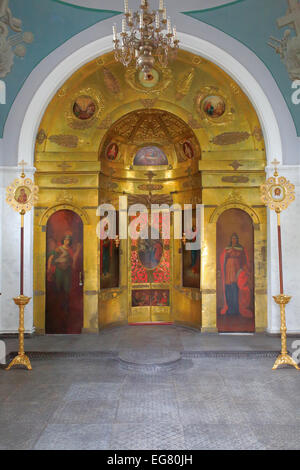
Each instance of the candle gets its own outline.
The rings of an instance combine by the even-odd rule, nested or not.
[[[159,29],[160,25],[160,18],[158,10],[156,13],[156,29]]]
[[[116,24],[114,24],[113,27],[113,39],[116,40],[117,38],[117,33]]]
[[[168,9],[164,8],[163,13],[163,19],[166,20],[167,18],[167,10]]]
[[[177,30],[175,25],[173,28],[173,35],[175,40],[176,40],[177,34]]]
[[[125,33],[126,31],[126,20],[124,17],[122,20],[122,33]]]
[[[143,27],[144,20],[143,19],[143,11],[141,11],[140,14],[140,29],[144,28]]]
[[[160,0],[159,5],[159,9],[160,11],[164,10],[164,0]]]
[[[124,0],[124,9],[126,15],[128,12],[128,0]]]
[[[171,34],[172,33],[171,22],[170,16],[167,21],[167,24],[168,34]]]

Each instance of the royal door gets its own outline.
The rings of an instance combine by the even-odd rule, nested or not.
[[[172,317],[171,311],[172,301],[172,292],[171,288],[172,284],[172,240],[168,237],[163,238],[161,229],[162,217],[160,215],[158,227],[151,230],[151,224],[148,225],[148,238],[143,238],[133,239],[129,237],[128,264],[129,268],[128,272],[129,280],[129,323],[133,324],[138,323],[172,323]]]

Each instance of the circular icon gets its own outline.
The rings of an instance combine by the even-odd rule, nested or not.
[[[147,88],[151,88],[155,86],[159,81],[159,74],[155,69],[151,69],[150,72],[144,73],[143,71],[139,72],[138,77],[139,82],[143,87]]]
[[[24,186],[19,186],[16,190],[14,194],[14,200],[20,204],[25,204],[29,201],[31,193],[30,189],[28,187]]]
[[[272,186],[270,191],[272,199],[275,201],[282,201],[285,197],[285,192],[284,188],[278,185],[273,185],[275,186]]]
[[[96,105],[94,101],[90,96],[83,95],[78,97],[77,97],[73,106],[73,112],[76,117],[81,120],[87,120],[91,118],[92,118],[96,111]]]
[[[224,114],[226,106],[224,99],[220,96],[214,95],[210,95],[205,98],[202,103],[202,109],[207,116],[214,119],[219,118]]]

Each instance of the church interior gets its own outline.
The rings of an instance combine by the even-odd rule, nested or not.
[[[65,0],[29,0],[36,13],[30,17],[19,0],[0,0],[0,38],[14,57],[0,49],[0,148],[1,216],[0,259],[0,450],[177,450],[299,450],[300,416],[298,410],[300,310],[299,276],[300,168],[299,162],[300,134],[300,64],[299,60],[300,8],[299,0],[221,0],[197,2],[131,0],[129,5],[140,12],[135,18],[125,1]],[[166,31],[170,57],[166,60],[159,48],[152,54],[148,37],[145,49],[126,50],[126,28],[132,28],[136,19],[141,38],[153,20],[158,43],[161,25]],[[257,1],[266,4],[261,19],[257,20]]]

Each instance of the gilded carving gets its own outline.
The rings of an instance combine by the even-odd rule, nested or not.
[[[145,191],[155,191],[161,190],[163,189],[163,185],[159,184],[143,184],[138,186],[138,189]]]
[[[62,177],[55,177],[51,179],[51,183],[55,184],[72,185],[78,183],[78,178],[70,177],[60,176]]]
[[[119,95],[121,92],[121,87],[119,81],[112,72],[111,70],[106,67],[103,67],[103,71],[104,81],[106,87],[111,93],[115,95]]]
[[[222,182],[238,184],[236,183],[245,183],[249,182],[249,178],[246,176],[239,175],[236,175],[232,176],[223,176],[222,178]]]
[[[222,146],[236,144],[245,141],[249,139],[250,135],[248,132],[225,132],[214,137],[211,141],[213,144]]]
[[[36,139],[37,143],[41,145],[47,138],[47,136],[44,130],[45,129],[40,129],[37,135]]]
[[[56,198],[56,202],[73,202],[74,199],[72,194],[67,190],[62,190],[64,191],[59,192]]]
[[[263,141],[263,134],[262,129],[258,126],[257,125],[254,129],[252,134],[255,139],[260,142]]]
[[[239,167],[243,166],[241,163],[236,160],[234,161],[230,164],[228,165],[231,166],[234,170],[238,170]]]
[[[74,135],[53,135],[49,137],[48,140],[62,147],[71,148],[76,148],[78,144],[78,136]]]
[[[173,76],[172,72],[170,68],[164,68],[158,65],[154,68],[158,75],[158,79],[154,85],[155,86],[145,86],[145,82],[141,82],[139,73],[134,66],[127,68],[125,75],[125,79],[129,86],[135,90],[135,91],[144,93],[147,95],[154,95],[159,96],[162,92],[168,88],[172,81]]]
[[[176,88],[176,100],[180,101],[182,99],[189,93],[195,76],[195,69],[193,68],[184,73],[183,76],[177,81]]]

